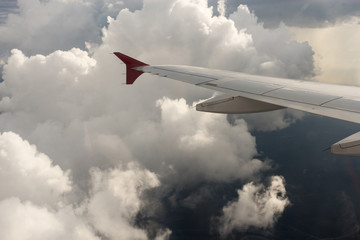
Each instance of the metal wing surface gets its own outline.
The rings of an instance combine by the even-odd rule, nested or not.
[[[243,113],[269,111],[285,107],[343,120],[351,122],[360,123],[360,87],[329,84],[299,80],[288,79],[253,75],[243,73],[197,67],[176,65],[158,65],[160,66],[149,65],[127,56],[121,53],[117,52],[113,53],[127,65],[127,84],[131,84],[143,73],[148,73],[177,80],[223,93],[220,97],[201,103],[197,105],[197,110],[210,112],[233,113]],[[332,146],[332,152],[336,154],[351,155],[360,155],[360,133],[340,141]],[[136,70],[137,74],[133,74]]]
[[[224,93],[229,96],[246,98],[278,106],[290,108],[353,122],[360,123],[360,88],[352,86],[334,85],[314,82],[252,75],[241,73],[187,66],[142,66],[135,68],[136,70],[177,80]]]

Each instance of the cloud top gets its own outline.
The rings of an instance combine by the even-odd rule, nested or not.
[[[286,195],[285,185],[283,177],[279,176],[272,176],[270,186],[266,188],[262,185],[254,185],[252,182],[247,184],[240,190],[238,190],[238,198],[236,201],[228,203],[228,205],[223,208],[223,214],[220,221],[221,222],[220,233],[225,236],[235,230],[242,231],[246,230],[251,227],[263,228],[264,229],[272,227],[287,205],[290,203]]]

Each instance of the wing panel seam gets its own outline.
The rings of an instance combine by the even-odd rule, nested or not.
[[[248,94],[261,96],[270,98],[274,99],[283,100],[290,102],[298,103],[307,105],[323,107],[324,108],[337,110],[349,112],[354,113],[360,113],[360,111],[356,111],[348,109],[344,109],[335,107],[325,106],[324,105],[333,101],[343,98],[344,97],[338,97],[324,102],[320,104],[314,104],[306,102],[299,101],[287,99],[272,96],[264,95],[271,92],[285,88],[285,86],[274,89],[272,89],[263,93],[259,94],[252,93],[250,92],[237,90],[229,88],[223,87],[219,87],[221,86],[217,85],[216,88],[229,90],[231,91],[240,92]],[[186,73],[179,71],[164,69],[160,67],[153,67],[153,68],[165,71],[167,71],[184,75],[188,75],[198,77],[210,79],[212,80],[205,81],[194,85],[200,86],[203,86],[210,82],[215,81],[220,79],[218,78],[212,77],[196,74],[190,73]]]
[[[263,93],[260,94],[266,96],[265,94],[267,94],[274,91],[279,90],[285,88],[283,87],[278,87],[280,88],[272,89]]]
[[[332,99],[324,102],[319,105],[320,106],[324,106],[322,105],[327,104],[333,101],[338,100],[344,97],[338,97],[333,99]]]

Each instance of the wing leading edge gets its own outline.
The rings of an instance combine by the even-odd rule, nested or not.
[[[127,74],[127,84],[131,84],[143,73],[148,73],[181,81],[223,93],[221,96],[198,104],[195,108],[200,111],[224,113],[244,113],[270,111],[282,108],[290,108],[303,111],[356,123],[360,123],[360,88],[358,87],[328,84],[298,80],[252,75],[242,73],[196,67],[176,65],[170,65],[152,66],[129,57],[118,52],[113,53],[126,64]],[[350,138],[344,139],[332,146],[331,151],[335,154],[360,156],[360,134],[355,134]]]

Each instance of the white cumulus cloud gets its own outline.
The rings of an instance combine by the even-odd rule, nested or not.
[[[27,240],[47,239],[51,240],[70,239],[78,240],[82,239],[97,240],[101,239],[95,235],[91,227],[84,222],[77,216],[75,214],[72,208],[68,207],[63,208],[55,212],[54,211],[42,206],[38,206],[28,201],[24,202],[21,201],[17,198],[10,198],[0,201],[0,238],[6,240],[18,240],[22,239]]]
[[[249,227],[268,228],[272,227],[285,208],[290,203],[286,195],[286,191],[283,177],[279,176],[273,176],[271,180],[271,185],[266,188],[262,185],[254,185],[252,182],[247,184],[240,190],[238,190],[238,198],[236,201],[228,203],[228,205],[223,208],[223,214],[220,219],[221,225],[219,229],[222,235],[226,235],[230,233],[234,230],[239,230],[239,231],[248,229]]]
[[[145,230],[133,227],[136,215],[139,211],[141,207],[141,203],[140,194],[147,189],[159,186],[159,182],[155,174],[145,170],[140,170],[133,166],[128,170],[112,169],[104,172],[94,168],[91,173],[92,177],[92,191],[88,206],[88,211],[91,221],[98,231],[110,239],[122,239],[126,240],[131,239],[147,239],[146,231]]]
[[[148,239],[146,230],[135,227],[135,217],[143,206],[141,196],[144,191],[159,186],[160,182],[155,174],[147,170],[143,170],[131,162],[124,167],[118,167],[103,171],[95,168],[91,170],[90,188],[86,194],[79,203],[71,203],[73,196],[76,192],[77,186],[69,180],[69,172],[64,173],[59,166],[52,166],[52,160],[42,153],[37,151],[35,146],[23,140],[16,133],[8,132],[0,135],[0,178],[1,182],[0,187],[0,239],[103,239],[103,235],[110,239]],[[157,239],[167,239],[172,232],[168,229],[159,229]]]
[[[48,54],[56,50],[68,50],[74,47],[85,49],[86,42],[99,43],[101,40],[101,28],[107,25],[106,19],[109,15],[115,17],[120,10],[126,8],[134,11],[142,7],[142,0],[129,0],[125,1],[113,0],[97,1],[99,0],[51,0],[47,1],[39,0],[17,0],[18,10],[7,13],[7,19],[0,26],[0,53],[0,58],[8,56],[8,52],[13,48],[19,48],[27,54]]]
[[[16,186],[11,190],[2,191],[4,204],[10,204],[21,211],[30,210],[29,220],[41,215],[61,228],[73,233],[76,226],[95,239],[117,239],[128,236],[146,239],[149,229],[136,226],[136,217],[149,200],[142,194],[155,188],[162,188],[159,198],[168,196],[169,192],[193,187],[200,183],[227,182],[253,179],[264,170],[269,169],[269,165],[257,159],[256,140],[249,132],[248,125],[244,120],[237,119],[230,124],[225,115],[196,112],[192,103],[208,97],[211,92],[166,79],[142,75],[133,86],[124,86],[124,67],[110,52],[121,51],[150,64],[187,64],[280,76],[312,77],[312,53],[310,45],[290,42],[285,29],[266,30],[256,21],[256,17],[243,6],[229,18],[214,16],[206,1],[176,0],[144,1],[141,9],[137,11],[122,9],[130,3],[114,1],[105,1],[107,7],[97,13],[93,13],[95,3],[90,1],[67,1],[53,0],[42,2],[33,0],[29,2],[20,1],[19,15],[10,16],[6,24],[0,27],[4,49],[16,47],[6,61],[0,85],[0,130],[3,134],[2,168],[14,173],[9,177],[5,172],[0,174],[1,179],[13,179]],[[107,26],[100,33],[99,23],[93,15],[102,18],[107,11],[111,11]],[[172,231],[162,226],[155,230],[157,239],[167,239]],[[30,163],[34,166],[25,174],[19,170]],[[280,121],[274,120],[276,127],[283,124],[284,115],[276,116]],[[66,218],[74,219],[74,229],[66,224]],[[82,46],[86,40],[91,43],[87,52]],[[195,206],[202,199],[196,199],[188,205]],[[267,200],[271,202],[273,198],[262,198],[265,205]],[[62,212],[67,217],[59,218]],[[20,150],[10,151],[12,147]]]
[[[43,153],[39,153],[34,145],[30,145],[27,141],[22,140],[18,135],[11,132],[6,132],[0,135],[0,199],[3,199],[15,196],[24,200],[28,200],[36,203],[56,205],[61,201],[61,196],[66,193],[72,190],[71,181],[69,175],[69,171],[65,172],[58,166],[53,164],[52,160]]]

